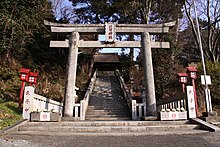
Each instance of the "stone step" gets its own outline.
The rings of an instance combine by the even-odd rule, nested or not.
[[[96,112],[98,111],[95,111],[91,112],[87,112],[86,116],[87,115],[123,115],[130,116],[130,113],[120,112],[98,112],[100,111]]]
[[[39,131],[60,132],[69,132],[67,133],[76,132],[138,132],[155,131],[167,131],[170,129],[186,130],[190,130],[197,129],[197,126],[193,125],[173,125],[171,126],[150,126],[152,127],[144,126],[113,126],[93,127],[80,127],[64,126],[56,127],[58,126],[42,127],[26,127],[20,128],[19,132],[20,131]]]
[[[158,123],[157,125],[151,125],[147,126],[140,122],[139,124],[135,123],[136,125],[133,124],[125,121],[117,123],[113,122],[106,121],[104,122],[100,122],[80,123],[76,122],[72,123],[52,123],[44,125],[43,123],[36,124],[32,125],[24,125],[19,127],[17,130],[21,132],[24,131],[49,132],[60,133],[58,132],[72,133],[76,132],[97,133],[111,133],[116,132],[114,133],[129,132],[147,132],[152,131],[150,132],[158,131],[162,132],[167,131],[174,131],[174,130],[178,131],[191,130],[198,129],[198,125],[184,124],[172,124],[166,123],[168,124],[162,124]]]
[[[166,125],[164,126],[171,125],[191,125],[190,122],[191,121],[76,121],[63,121],[59,122],[27,122],[24,126],[59,126],[157,126]]]
[[[131,117],[119,117],[121,116],[114,117],[110,117],[106,116],[105,118],[105,116],[101,117],[97,117],[93,116],[94,117],[86,117],[86,121],[122,121],[131,120]]]
[[[121,112],[98,112],[100,111],[96,112],[98,111],[95,111],[91,112],[87,112],[86,116],[87,114],[87,116],[92,115],[97,115],[101,116],[106,115],[116,115],[120,116],[121,115],[130,116],[130,114],[129,113]]]
[[[93,109],[101,109],[105,108],[106,110],[111,109],[117,109],[121,108],[122,109],[126,109],[125,106],[122,105],[118,106],[116,104],[115,108],[114,106],[110,106],[106,105],[108,106],[102,105],[104,106],[90,106],[87,108],[92,110]]]
[[[98,102],[94,101],[89,103],[91,107],[92,106],[100,106],[104,105],[109,106],[115,106],[113,105],[118,106],[124,106],[124,104],[120,104],[119,102],[121,101],[118,100],[116,101],[100,101]]]
[[[96,80],[96,83],[93,91],[90,98],[89,104],[86,115],[86,120],[103,120],[101,121],[107,120],[111,121],[122,120],[131,120],[130,113],[127,104],[126,104],[124,99],[123,99],[121,90],[120,90],[118,81],[113,77],[101,77]]]
[[[111,109],[120,109],[118,108],[122,109],[126,109],[124,105],[111,105],[113,106],[109,105],[111,106],[107,105],[96,105],[94,106],[90,106],[87,108],[94,109],[104,109],[102,108]]]
[[[113,107],[88,107],[88,109],[86,110],[91,111],[95,111],[95,110],[99,111],[103,110],[104,111],[122,111],[131,112],[129,110],[123,107],[115,107],[117,108]]]
[[[207,133],[210,131],[204,130],[200,130],[196,129],[190,130],[181,130],[176,129],[172,130],[168,130],[164,131],[159,130],[155,131],[136,132],[100,132],[60,132],[38,131],[21,131],[13,132],[10,134],[19,135],[28,135],[35,136],[33,135],[42,136],[77,136],[77,137],[80,136],[107,136],[105,137],[112,136],[139,136],[156,135],[186,135],[193,134],[197,135],[200,134]]]
[[[94,101],[94,104],[90,103],[90,106],[93,107],[122,107],[123,105],[123,107],[126,105],[122,104],[118,104],[116,103],[120,101],[115,101],[113,102],[103,102],[95,103]]]
[[[106,115],[116,115],[121,116],[119,115],[132,116],[130,115],[132,114],[121,111],[121,112],[114,111],[116,112],[111,111],[113,112],[106,112],[94,111],[90,111],[85,114],[89,116],[90,115],[97,115],[101,116]]]
[[[110,118],[113,117],[111,118],[124,117],[129,117],[130,119],[132,118],[127,115],[121,114],[115,114],[117,115],[113,114],[112,115],[108,114],[110,115],[86,115],[86,118],[93,118],[91,117],[99,118],[103,118],[101,117],[106,118]]]
[[[86,110],[91,111],[103,111],[107,112],[116,111],[120,111],[118,112],[123,111],[125,110],[126,112],[130,112],[130,111],[124,108],[116,108],[104,107],[106,108],[98,107],[88,107],[88,109]]]
[[[107,108],[103,109],[93,108],[88,108],[87,110],[95,111],[99,112],[97,111],[102,112],[122,112],[123,111],[124,112],[123,110],[127,110],[125,109],[117,109]],[[130,112],[131,111],[126,111],[126,112]]]

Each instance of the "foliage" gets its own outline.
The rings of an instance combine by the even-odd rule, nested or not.
[[[64,85],[65,67],[67,59],[67,50],[59,49],[49,48],[49,42],[51,37],[55,37],[50,34],[50,30],[44,25],[43,20],[54,20],[51,7],[51,3],[46,0],[35,0],[31,1],[25,0],[18,0],[12,1],[4,0],[0,2],[0,55],[1,59],[0,78],[0,84],[2,85],[0,89],[0,98],[7,100],[12,100],[16,101],[18,99],[21,83],[19,79],[19,69],[22,67],[29,68],[33,71],[39,72],[37,91],[41,94],[53,98],[57,95],[58,99],[62,98],[63,89],[61,93],[60,91],[61,87]]]
[[[31,51],[30,45],[34,44],[37,39],[39,34],[41,38],[46,38],[41,34],[46,31],[46,29],[43,23],[43,20],[51,18],[52,15],[49,4],[46,0],[36,0],[32,1],[24,0],[20,0],[12,1],[4,0],[0,2],[0,31],[0,40],[2,40],[0,43],[0,54],[7,54],[8,57],[11,56],[18,59],[23,60],[30,60],[30,49]]]
[[[159,22],[170,21],[177,20],[177,18],[181,18],[183,17],[183,13],[182,10],[184,2],[183,1],[175,0],[165,0],[167,1],[161,0],[154,0],[153,2],[152,11],[151,15],[152,15],[150,18],[150,22]]]
[[[14,100],[14,101],[18,100],[18,94],[20,83],[17,72],[7,67],[5,67],[1,66],[0,69],[0,86],[1,84],[0,91],[0,99],[9,100]]]
[[[126,23],[130,23],[134,22],[139,23],[146,23],[149,9],[150,9],[152,0],[141,1],[137,0],[128,1],[124,0],[115,0],[111,1],[107,0],[103,0],[99,1],[95,0],[68,0],[71,1],[74,7],[75,14],[75,18],[74,19],[76,23],[102,23],[111,21],[113,22]]]
[[[0,103],[0,130],[6,127],[10,126],[14,124],[18,121],[21,120],[21,112],[18,108],[18,104],[14,102],[10,101],[5,102],[4,100],[0,99],[1,102]]]
[[[220,101],[220,92],[219,94],[220,89],[219,84],[220,86],[220,64],[216,62],[217,63],[210,62],[212,61],[207,61],[206,63],[206,67],[207,75],[210,75],[211,77],[212,84],[209,86],[211,94],[212,102],[213,105],[219,105]],[[200,63],[198,67],[199,73],[197,74],[202,75],[203,75],[203,69],[201,64]],[[204,88],[200,83],[199,91],[197,92],[202,93],[203,93],[202,97],[203,96],[204,97]],[[200,79],[199,80],[200,82]]]
[[[125,81],[125,82],[129,82],[130,78],[131,74],[130,76],[131,64],[132,64],[130,59],[129,54],[125,54],[123,51],[120,56],[120,60],[121,68],[122,75]]]
[[[53,99],[57,101],[62,101],[64,97],[64,85],[65,81],[64,79],[65,73],[61,69],[57,68],[51,71],[54,71],[52,72],[50,71],[49,73],[41,73],[41,76],[39,76],[38,81],[36,87],[36,93],[37,93],[51,99]]]
[[[180,47],[178,44],[179,34],[179,26],[177,26],[181,24],[178,23],[179,19],[183,17],[182,11],[183,3],[184,2],[174,1],[165,1],[157,0],[159,1],[154,1],[154,7],[152,7],[152,12],[153,18],[152,16],[150,20],[159,23],[176,20],[177,23],[174,28],[171,28],[169,34],[163,35],[158,35],[154,37],[156,41],[165,41],[170,43],[170,48],[168,49],[153,49],[152,51],[153,61],[154,71],[155,83],[156,97],[160,99],[161,98],[171,97],[179,92],[179,88],[177,80],[176,75],[178,69],[177,65],[179,64],[179,60],[178,58]]]
[[[219,23],[220,21],[220,4],[219,0],[215,0],[209,1],[211,0],[200,1],[196,2],[191,0],[185,0],[185,6],[184,4],[186,14],[189,21],[190,26],[192,30],[192,33],[194,37],[197,48],[199,51],[199,37],[197,28],[196,24],[196,20],[194,17],[195,12],[193,11],[194,5],[194,4],[198,4],[197,10],[199,22],[200,27],[201,37],[204,53],[204,56],[209,60],[213,62],[219,62],[220,55],[219,53],[220,27]]]

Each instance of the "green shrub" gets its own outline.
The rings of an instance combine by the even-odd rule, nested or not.
[[[6,101],[10,100],[15,101],[17,100],[19,93],[20,86],[21,82],[20,83],[18,72],[9,68],[5,67],[0,67],[0,98],[5,100]]]
[[[216,62],[217,63],[214,63],[209,61],[207,62],[206,63],[206,67],[207,75],[210,75],[211,77],[211,82],[212,82],[210,86],[209,84],[210,93],[211,91],[212,104],[215,105],[220,105],[220,91],[219,93],[220,89],[220,64]],[[202,64],[198,64],[198,72],[199,70],[198,74],[200,75],[203,75],[203,71]],[[201,83],[199,87],[199,92],[204,89],[205,88],[201,86]],[[200,78],[199,81],[201,81]]]

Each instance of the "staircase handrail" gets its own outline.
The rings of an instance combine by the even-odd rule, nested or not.
[[[50,99],[43,96],[39,95],[35,93],[34,96],[34,98],[45,102],[48,103],[60,106],[63,106],[63,103]]]
[[[125,98],[129,108],[132,113],[132,96],[130,92],[123,79],[121,75],[120,74],[119,70],[117,69],[116,68],[115,73],[118,78],[120,85],[121,88],[123,92],[123,94]]]
[[[129,107],[130,111],[132,115],[132,120],[139,120],[143,117],[146,117],[146,104],[145,102],[139,103],[138,104],[136,100],[133,100],[132,96],[129,89],[125,83],[121,75],[120,74],[119,70],[116,70],[115,72],[117,77],[118,77],[121,89],[122,89],[123,93]]]
[[[97,76],[97,72],[95,71],[92,78],[91,77],[90,83],[88,87],[85,95],[83,100],[80,101],[80,120],[85,120],[86,113],[88,108],[88,104],[89,102],[90,96],[93,90]]]

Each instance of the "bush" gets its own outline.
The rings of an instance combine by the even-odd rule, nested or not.
[[[218,63],[214,63],[209,61],[207,62],[206,63],[206,67],[207,75],[210,75],[211,76],[211,80],[212,82],[210,86],[209,87],[211,93],[212,103],[214,105],[219,105],[220,103],[220,92],[219,94],[220,88],[220,64]],[[198,74],[200,78],[200,75],[203,75],[203,71],[202,64],[198,64],[198,72],[199,70]],[[200,86],[199,85],[199,90],[198,92],[204,91],[204,87]],[[200,80],[201,82],[201,79]]]
[[[3,67],[3,65],[0,69],[0,86],[1,84],[0,89],[0,98],[5,100],[6,101],[10,100],[15,101],[18,99],[20,84],[20,82],[18,72],[6,67]]]

